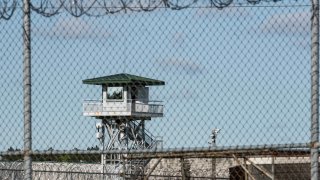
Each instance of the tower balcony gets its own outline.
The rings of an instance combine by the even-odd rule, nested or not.
[[[163,102],[159,101],[152,101],[126,100],[127,101],[112,100],[105,101],[99,100],[85,100],[83,104],[83,115],[85,116],[89,116],[101,118],[106,117],[106,118],[119,117],[140,118],[163,117],[163,111],[164,107],[161,103]]]

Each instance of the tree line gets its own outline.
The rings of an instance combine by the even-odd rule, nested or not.
[[[85,163],[100,163],[101,157],[101,155],[97,154],[43,154],[41,155],[32,155],[32,160],[35,161],[42,162],[44,161],[49,162],[66,162]],[[3,155],[2,157],[2,161],[23,161],[23,155]],[[21,149],[17,148],[10,147],[6,150],[9,152],[21,151]],[[86,148],[88,151],[99,150],[99,146],[94,146]],[[46,150],[50,151],[55,150],[51,147]],[[79,150],[81,149],[75,148],[71,149],[74,150]]]

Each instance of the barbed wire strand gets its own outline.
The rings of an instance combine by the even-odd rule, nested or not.
[[[91,0],[87,1],[77,0],[41,0],[36,2],[31,2],[31,10],[39,14],[46,17],[50,17],[56,15],[60,13],[64,10],[73,16],[78,17],[85,15],[90,16],[101,16],[123,12],[131,11],[138,12],[146,12],[153,11],[160,8],[165,8],[175,10],[180,10],[188,8],[194,8],[200,2],[197,0],[184,1],[174,0],[116,0],[112,1],[106,0]],[[246,4],[252,5],[256,5],[262,2],[278,2],[283,0],[242,0],[245,2],[234,2],[234,0],[209,0],[206,2],[201,2],[201,7],[222,9],[231,5],[236,5],[237,4],[242,6]],[[17,0],[0,0],[0,19],[9,20],[13,15],[16,9],[20,6]]]
[[[9,19],[13,16],[15,9],[16,11],[17,4],[17,0],[13,0],[11,4],[6,0],[2,0],[1,2],[0,0],[0,19],[10,20]]]

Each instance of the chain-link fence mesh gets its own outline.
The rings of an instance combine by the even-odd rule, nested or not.
[[[31,36],[32,138],[32,179],[149,179],[310,179],[310,148],[311,106],[310,102],[311,82],[311,2],[301,1],[187,1],[54,1],[38,0],[31,3]],[[22,2],[1,0],[0,5],[0,54],[1,58],[0,135],[0,179],[22,179],[24,174],[23,163],[23,132],[24,128],[23,93],[23,39]]]

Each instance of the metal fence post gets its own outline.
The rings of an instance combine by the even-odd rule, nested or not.
[[[319,0],[312,0],[312,17],[311,30],[312,36],[311,40],[312,46],[312,51],[311,74],[311,79],[312,83],[311,92],[311,179],[313,180],[317,180],[318,178],[318,152],[319,130],[319,117],[318,119],[319,113],[319,58]]]
[[[24,179],[27,180],[31,180],[32,178],[32,166],[31,151],[32,147],[31,120],[31,51],[30,24],[30,0],[24,0],[23,3],[23,59],[24,57],[23,64],[23,86],[24,96],[23,94],[24,100],[24,155]]]

